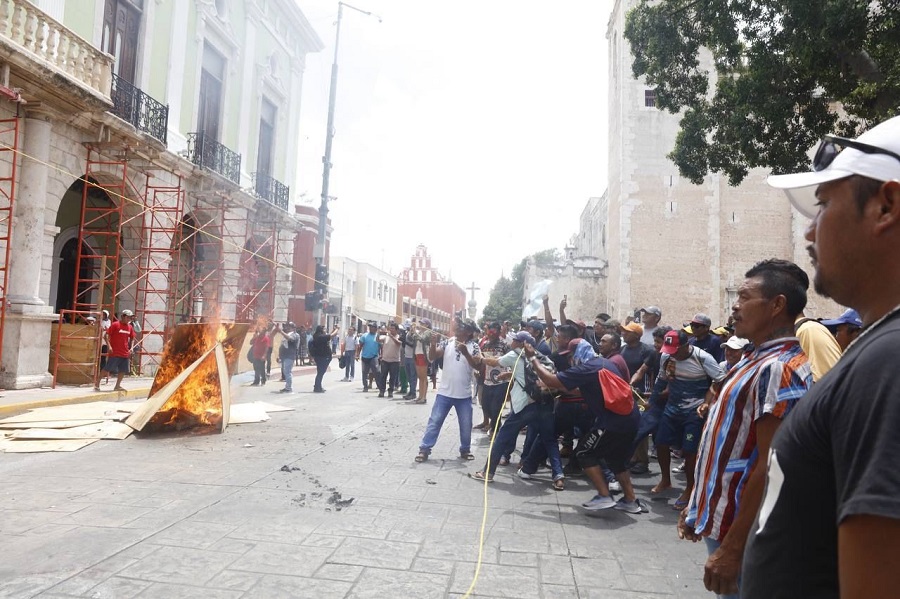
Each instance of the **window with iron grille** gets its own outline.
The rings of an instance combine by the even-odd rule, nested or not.
[[[654,108],[656,107],[656,89],[646,89],[645,92],[645,98],[644,96],[645,103],[645,107],[649,107]]]

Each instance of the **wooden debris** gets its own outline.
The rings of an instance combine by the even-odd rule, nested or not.
[[[56,429],[60,429],[76,427],[106,422],[103,420],[61,420],[59,421],[30,421],[20,422],[0,423],[0,429],[24,429],[33,428]]]
[[[267,413],[287,411],[294,411],[296,408],[284,406],[261,401],[252,402],[264,409]]]
[[[133,429],[125,423],[111,421],[105,421],[100,423],[61,429],[45,428],[35,428],[13,431],[10,437],[14,439],[45,439],[49,440],[76,439],[104,439],[123,440],[133,433]]]
[[[233,425],[260,422],[268,421],[270,418],[265,409],[258,405],[258,401],[253,403],[231,404],[229,423]]]

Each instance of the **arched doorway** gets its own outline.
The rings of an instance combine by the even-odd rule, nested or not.
[[[74,299],[76,295],[75,289],[76,271],[79,275],[79,279],[83,281],[94,278],[88,262],[82,261],[79,270],[78,257],[78,238],[76,234],[64,242],[56,255],[57,267],[54,306],[54,310],[57,314],[62,310],[72,310]],[[81,283],[78,295],[85,297],[91,293],[87,283]],[[93,249],[87,244],[82,242],[82,255],[93,254]]]

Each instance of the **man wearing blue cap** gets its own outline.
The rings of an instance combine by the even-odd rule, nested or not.
[[[825,320],[821,323],[828,328],[833,334],[842,351],[846,351],[847,347],[858,337],[862,329],[863,324],[856,310],[848,309],[835,319]]]
[[[900,266],[897,255],[900,244],[900,116],[873,127],[856,139],[826,136],[814,156],[812,172],[772,176],[768,183],[786,190],[794,207],[812,220],[804,233],[815,270],[814,287],[819,293],[858,311],[864,329],[830,372],[807,393],[775,434],[769,454],[766,492],[744,552],[742,592],[743,599],[772,599],[804,597],[854,599],[896,596],[900,583],[900,470],[896,467],[900,448],[900,387],[896,384],[900,363]]]

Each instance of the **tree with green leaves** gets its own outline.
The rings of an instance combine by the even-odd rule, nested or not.
[[[698,185],[709,172],[725,173],[733,186],[741,182],[752,167],[767,167],[778,173],[808,169],[807,151],[829,132],[852,137],[900,110],[900,0],[641,0],[627,15],[624,33],[634,54],[633,74],[656,88],[657,107],[682,115],[681,128],[670,156],[682,175]],[[712,73],[702,66],[700,56],[704,49],[712,53]]]

